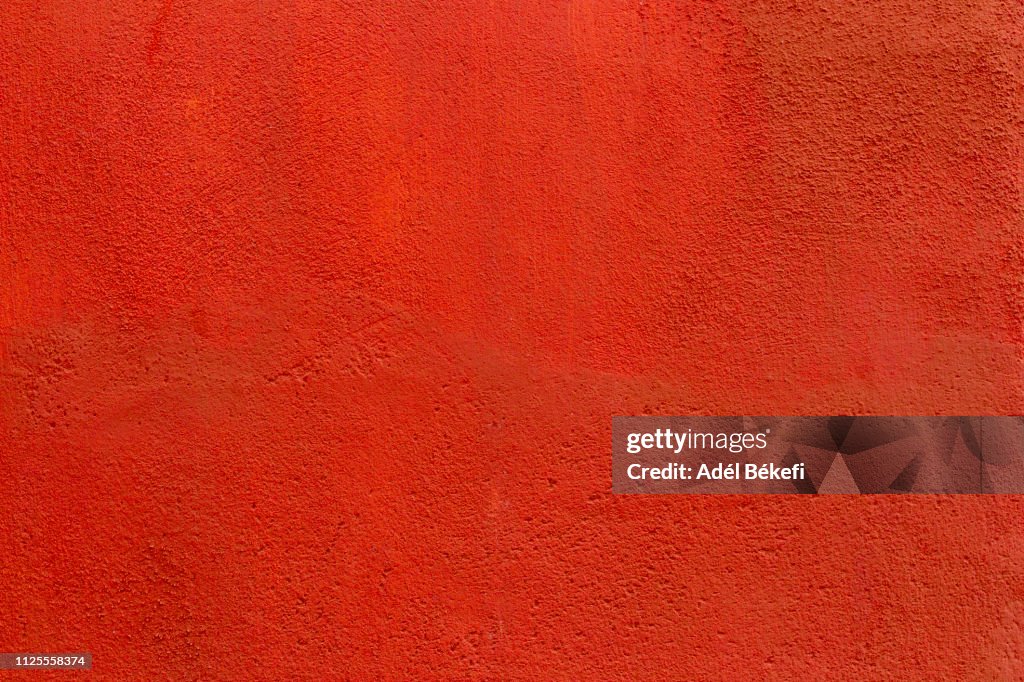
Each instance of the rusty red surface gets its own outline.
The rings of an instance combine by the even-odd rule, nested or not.
[[[610,495],[610,416],[618,414],[1020,414],[1022,406],[1022,7],[1011,0],[434,3],[3,0],[0,20],[0,650],[92,651],[95,679],[807,679],[1015,679],[1024,673],[1024,538],[1020,498],[623,498]]]

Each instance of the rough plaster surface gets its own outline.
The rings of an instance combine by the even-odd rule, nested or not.
[[[0,650],[91,650],[97,679],[699,678],[704,679],[1019,679],[1024,673],[1024,533],[1020,498],[614,498],[610,493],[611,414],[1013,414],[1022,412],[1022,6],[1013,0],[578,2],[414,2],[3,0],[0,20]]]

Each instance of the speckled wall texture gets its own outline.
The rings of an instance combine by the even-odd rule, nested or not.
[[[1018,0],[686,0],[682,2],[344,2],[316,0],[3,0],[0,4],[0,651],[92,651],[94,680],[509,679],[1020,679],[1024,674],[1024,502],[1019,498],[620,497],[611,495],[612,414],[1020,414],[1023,406],[1024,10]]]

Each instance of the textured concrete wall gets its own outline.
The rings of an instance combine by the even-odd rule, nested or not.
[[[97,679],[553,678],[858,679],[985,679],[1024,676],[1024,534],[1018,498],[614,498],[610,493],[611,414],[1014,414],[1022,411],[1022,7],[1016,0],[348,3],[304,0],[3,0],[0,20],[0,650],[91,650]]]

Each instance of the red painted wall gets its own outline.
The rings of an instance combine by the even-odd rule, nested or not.
[[[3,0],[0,20],[0,650],[91,650],[97,679],[699,678],[704,679],[1018,679],[1024,676],[1024,539],[1020,498],[911,498],[613,497],[610,493],[611,414],[1021,414],[1022,404],[1022,58],[1024,18],[1016,0],[577,2],[415,2]]]

